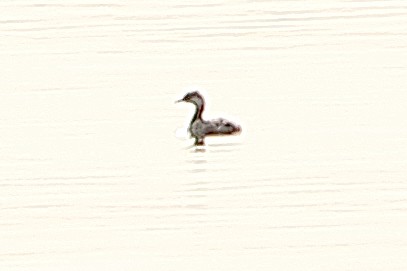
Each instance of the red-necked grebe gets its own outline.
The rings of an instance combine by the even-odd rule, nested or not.
[[[195,91],[186,94],[181,100],[175,102],[187,102],[191,103],[195,105],[196,109],[195,113],[191,121],[188,129],[192,137],[196,138],[195,139],[195,145],[204,145],[204,140],[205,136],[214,135],[230,135],[237,134],[241,132],[241,128],[240,126],[222,118],[217,119],[208,121],[202,120],[202,113],[204,109],[205,103],[202,95],[199,92]]]

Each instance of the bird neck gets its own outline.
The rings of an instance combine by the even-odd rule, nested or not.
[[[198,103],[195,103],[195,107],[196,107],[195,113],[192,119],[192,122],[191,123],[198,119],[201,119],[202,121],[202,113],[204,109],[204,103],[202,102]]]

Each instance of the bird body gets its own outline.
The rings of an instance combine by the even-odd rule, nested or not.
[[[202,119],[202,113],[205,107],[205,103],[203,97],[199,92],[195,91],[186,94],[183,99],[176,102],[186,101],[194,104],[196,108],[195,113],[190,123],[188,130],[190,132],[191,136],[195,138],[195,145],[204,145],[204,139],[206,136],[219,135],[231,135],[236,134],[241,132],[241,127],[230,121],[220,118],[212,120],[206,121]]]

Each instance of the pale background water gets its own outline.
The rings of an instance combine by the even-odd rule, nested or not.
[[[222,1],[55,1],[1,0],[0,9],[0,270],[8,270],[374,270],[407,270],[407,1],[264,1],[260,0]],[[186,92],[195,89],[204,91],[210,103],[206,117],[230,117],[242,125],[244,132],[240,137],[210,138],[204,152],[185,148],[193,141],[175,136],[188,122],[192,113],[192,105],[173,103]]]

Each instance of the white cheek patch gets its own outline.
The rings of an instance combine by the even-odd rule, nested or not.
[[[202,100],[200,98],[196,97],[192,97],[191,100],[192,101],[198,105],[200,107],[202,104]]]

